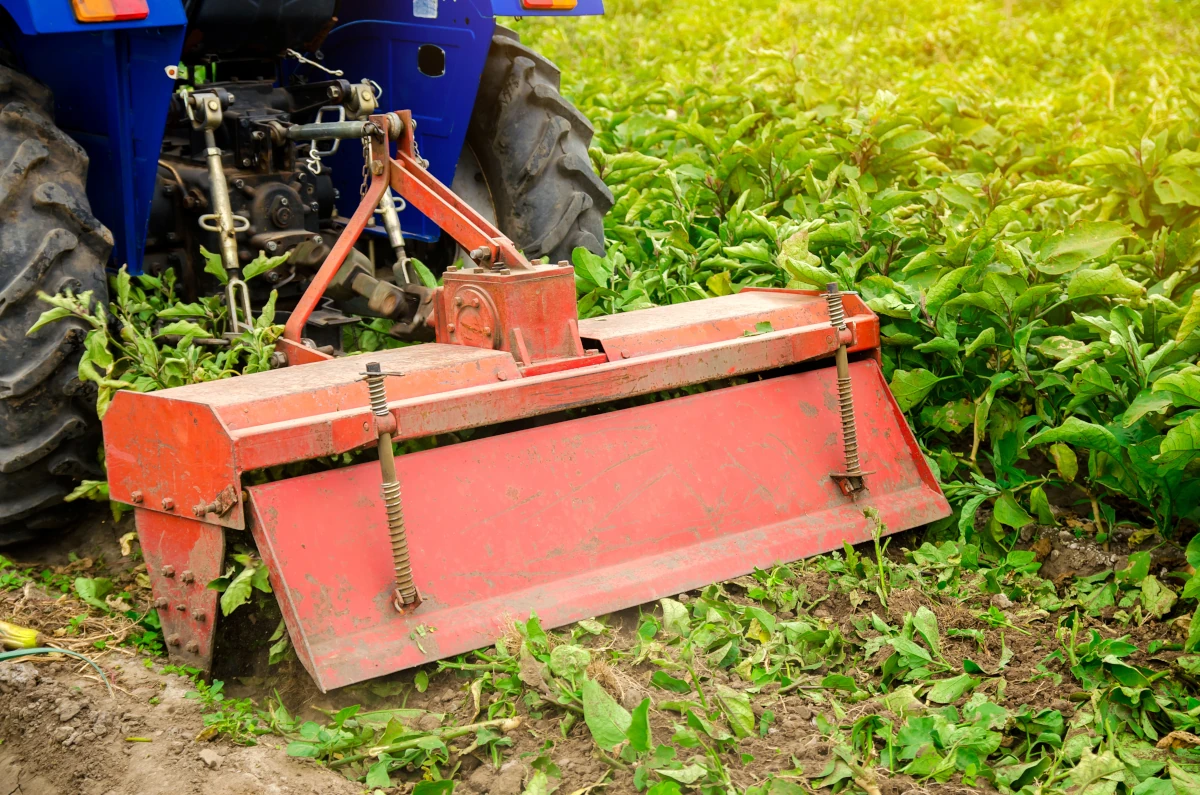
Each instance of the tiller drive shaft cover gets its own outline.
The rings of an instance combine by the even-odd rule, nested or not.
[[[295,367],[146,394],[119,392],[104,421],[111,495],[132,505],[171,655],[206,670],[211,663],[218,594],[205,585],[221,573],[227,530],[250,532],[265,562],[298,657],[323,691],[489,645],[515,621],[536,612],[545,626],[558,626],[871,538],[864,507],[874,507],[890,532],[946,517],[950,510],[879,368],[879,320],[854,294],[745,289],[737,295],[577,321],[572,268],[530,264],[497,232],[422,170],[404,133],[405,113],[379,117],[368,196],[330,258],[343,257],[388,185],[440,223],[479,260],[479,267],[449,272],[433,299],[438,342],[323,361],[290,326],[284,349]],[[389,468],[376,460],[254,486],[246,474],[399,441],[470,430],[471,440],[397,457]],[[399,140],[397,157],[388,155],[388,135]],[[377,373],[373,396],[363,373]],[[692,394],[650,400],[661,391]],[[401,599],[400,582],[417,598]]]

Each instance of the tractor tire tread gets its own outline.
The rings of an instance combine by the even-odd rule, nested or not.
[[[94,301],[107,302],[105,267],[112,245],[112,234],[92,215],[86,192],[88,157],[82,148],[54,124],[52,93],[42,85],[11,68],[0,65],[0,441],[0,545],[35,540],[71,518],[72,506],[62,503],[80,477],[101,473],[96,460],[100,437],[92,386],[79,381],[77,372],[84,340],[90,327],[79,319],[61,319],[29,335],[28,331],[47,307],[38,294],[92,291]]]
[[[481,81],[476,110],[466,136],[485,176],[494,202],[498,225],[530,259],[545,258],[553,262],[571,260],[573,250],[581,246],[602,257],[604,250],[603,218],[613,203],[613,196],[592,168],[587,150],[594,132],[586,117],[559,93],[560,72],[552,62],[521,43],[514,32],[497,27]]]

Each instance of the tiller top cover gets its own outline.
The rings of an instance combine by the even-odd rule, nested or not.
[[[291,320],[282,347],[294,365],[270,372],[144,394],[119,392],[104,420],[111,496],[135,506],[138,529],[170,651],[185,663],[209,668],[218,596],[205,583],[221,574],[225,529],[250,531],[266,564],[298,657],[322,689],[338,687],[491,644],[512,622],[536,612],[545,626],[557,626],[868,539],[873,527],[862,510],[872,505],[891,532],[945,517],[950,511],[879,369],[879,319],[853,294],[766,290],[577,321],[572,267],[531,264],[498,232],[427,173],[413,156],[405,113],[373,117],[372,181],[364,201]],[[388,186],[444,226],[479,265],[448,272],[431,301],[438,342],[329,360],[300,339],[305,320]],[[246,487],[246,473],[377,446],[381,460]],[[391,459],[391,442],[470,429],[471,440]],[[634,399],[669,390],[684,397]]]

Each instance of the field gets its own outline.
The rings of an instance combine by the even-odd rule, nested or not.
[[[547,634],[531,616],[489,650],[319,697],[274,629],[279,617],[252,551],[241,552],[223,586],[223,607],[252,623],[250,661],[210,686],[164,666],[149,599],[127,517],[73,541],[72,557],[0,568],[7,613],[73,647],[154,672],[169,692],[190,687],[196,715],[160,713],[141,672],[117,671],[141,721],[165,727],[178,720],[257,775],[289,777],[294,769],[232,749],[251,745],[294,757],[305,787],[393,792],[734,794],[988,792],[1054,795],[1171,795],[1200,791],[1200,213],[1200,2],[765,2],[610,0],[606,18],[516,23],[524,40],[564,69],[564,90],[596,127],[591,158],[617,199],[607,221],[608,255],[575,254],[581,316],[729,294],[747,286],[811,287],[833,282],[860,293],[882,318],[885,372],[956,512],[938,525],[719,584]],[[191,361],[183,348],[127,356],[100,323],[87,349],[102,400],[122,383],[160,385],[264,365],[274,333],[266,323],[230,360]],[[0,683],[5,747],[32,758],[40,741],[13,723],[59,691]],[[127,323],[172,311],[169,286],[125,278],[112,312]],[[79,781],[81,748],[121,761],[112,735],[53,747],[56,786]]]

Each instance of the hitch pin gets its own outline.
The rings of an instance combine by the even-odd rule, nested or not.
[[[395,425],[387,405],[385,378],[389,376],[403,376],[401,372],[383,372],[378,362],[368,362],[364,374],[369,390],[371,409],[377,420],[378,434],[378,454],[382,476],[382,494],[386,509],[389,534],[391,543],[396,585],[393,604],[397,611],[403,614],[410,612],[420,605],[421,599],[414,584],[403,514],[400,486],[397,478],[392,441]]]
[[[847,329],[842,296],[837,284],[832,282],[827,284],[825,296],[828,306],[831,325],[838,331],[839,343],[835,356],[841,422],[846,471],[831,475],[848,497],[855,498],[859,492],[866,491],[865,478],[866,472],[862,472],[860,464],[851,380],[848,365],[848,351],[841,334]]]

